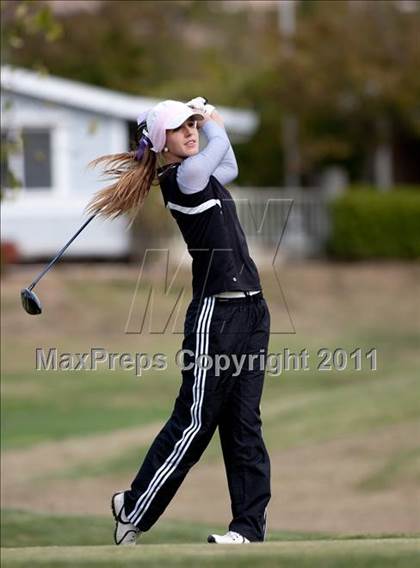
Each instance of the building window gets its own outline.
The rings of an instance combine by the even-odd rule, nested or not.
[[[49,130],[41,129],[23,129],[22,133],[23,153],[24,175],[24,185],[27,189],[44,188],[50,188],[52,184],[51,167],[51,138]]]
[[[10,171],[21,186],[27,190],[51,189],[52,185],[51,140],[51,130],[44,128],[24,128],[18,131],[10,129],[2,132],[2,182],[9,186],[8,179],[10,179],[6,172]]]

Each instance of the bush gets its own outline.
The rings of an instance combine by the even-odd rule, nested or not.
[[[328,253],[334,257],[346,259],[389,258],[420,258],[420,186],[417,190],[401,188],[388,193],[381,193],[371,188],[362,189],[355,188],[330,203],[332,228],[327,247]]]

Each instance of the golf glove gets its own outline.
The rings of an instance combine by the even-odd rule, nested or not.
[[[205,98],[203,97],[197,97],[192,99],[186,103],[187,105],[188,106],[201,112],[206,116],[210,117],[212,113],[215,108],[214,106],[207,103]]]

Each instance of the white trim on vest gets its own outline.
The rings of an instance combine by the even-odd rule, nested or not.
[[[166,207],[172,209],[179,211],[186,214],[195,214],[200,213],[212,207],[217,204],[221,208],[221,203],[219,199],[214,199],[214,198],[206,201],[197,206],[193,207],[187,207],[176,204],[168,201]]]

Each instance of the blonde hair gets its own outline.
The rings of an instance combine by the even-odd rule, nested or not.
[[[95,193],[85,209],[88,213],[112,219],[127,213],[130,220],[129,227],[133,223],[147,196],[151,187],[160,183],[153,183],[157,177],[157,154],[147,146],[140,160],[136,159],[136,151],[132,151],[115,154],[101,156],[90,162],[87,167],[95,167],[99,164],[103,164],[103,175],[115,180],[112,184]]]

